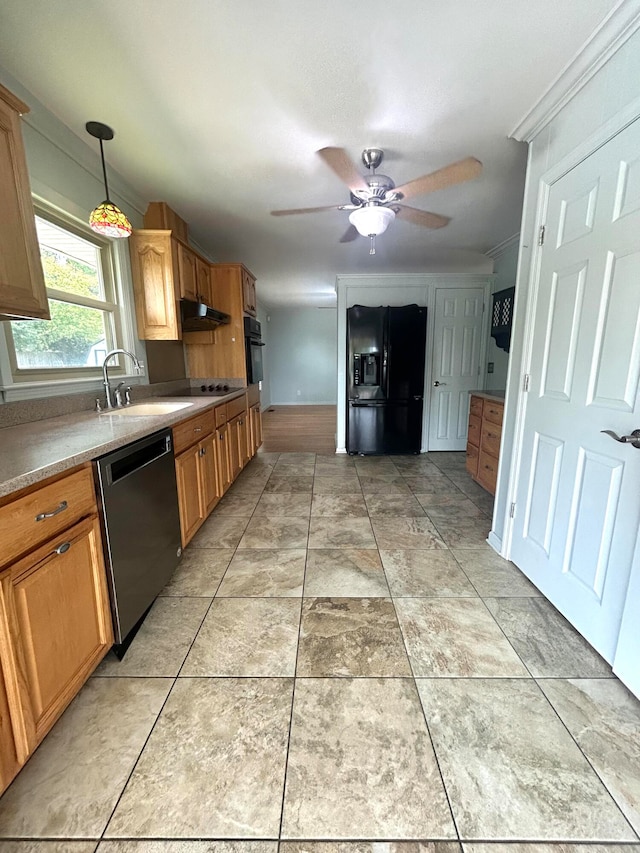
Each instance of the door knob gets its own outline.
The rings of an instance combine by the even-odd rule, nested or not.
[[[630,443],[634,448],[640,449],[640,429],[636,429],[629,435],[618,436],[616,433],[611,430],[602,430],[601,432],[608,435],[616,441],[623,443]]]
[[[447,383],[442,382],[438,381],[434,381],[433,384],[434,387],[445,386],[446,386]]]

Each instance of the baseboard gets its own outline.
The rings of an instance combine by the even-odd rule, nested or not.
[[[497,536],[492,529],[489,534],[487,541],[490,546],[502,557],[502,539]]]
[[[334,401],[315,401],[313,402],[273,402],[269,405],[274,406],[309,406],[328,405],[335,406],[338,404]]]

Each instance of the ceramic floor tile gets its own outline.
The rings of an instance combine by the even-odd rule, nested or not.
[[[449,548],[480,548],[485,545],[491,526],[490,521],[487,517],[448,519],[428,514],[440,535]]]
[[[302,597],[305,566],[306,549],[293,549],[249,550],[238,550],[232,560],[217,593],[219,597]]]
[[[442,494],[447,495],[456,494],[456,486],[443,474],[414,477],[404,477],[403,480],[413,494],[428,494],[437,495]]]
[[[640,845],[630,844],[586,844],[562,843],[550,844],[521,842],[523,843],[463,843],[464,853],[640,853]]]
[[[285,462],[279,461],[274,468],[273,475],[276,478],[282,476],[313,476],[315,472],[315,462],[296,463],[292,462]]]
[[[473,549],[452,549],[453,555],[482,597],[539,597],[540,593],[537,589],[515,565],[499,556],[486,542],[483,548]]]
[[[160,596],[199,596],[212,598],[215,594],[221,580],[234,553],[233,549],[208,549],[188,547],[184,552],[181,561],[172,578],[162,591]]]
[[[287,839],[400,839],[408,838],[455,839],[456,835],[435,758],[412,679],[300,679],[296,685],[283,817],[282,838]]]
[[[461,837],[466,840],[607,841],[636,841],[630,826],[533,680],[529,679],[418,679],[418,687],[441,770]]]
[[[255,516],[308,517],[310,513],[311,501],[311,493],[291,493],[280,492],[271,494],[263,494],[258,503],[255,509]]]
[[[106,831],[106,837],[207,838],[278,838],[293,683],[288,679],[227,679],[181,679],[176,683]]]
[[[405,640],[414,675],[436,677],[528,677],[528,672],[484,605],[478,598],[420,598],[416,599],[400,598],[395,600],[398,617]]]
[[[425,516],[425,512],[419,503],[412,495],[391,494],[377,494],[370,495],[365,498],[368,511],[371,516],[392,516],[415,517]]]
[[[391,592],[394,597],[438,597],[477,596],[476,591],[451,554],[445,551],[425,550],[381,550],[380,555]]]
[[[361,477],[360,482],[363,494],[367,497],[369,496],[384,495],[412,496],[412,493],[405,481],[399,477],[390,482],[370,480],[372,478]]]
[[[415,497],[423,507],[427,513],[434,507],[452,506],[458,504],[465,504],[470,500],[463,493],[453,488],[436,493],[423,493],[419,492],[415,493]]]
[[[214,513],[206,520],[190,544],[190,548],[236,548],[250,519],[243,517],[219,516]]]
[[[307,547],[309,524],[308,518],[260,516],[256,516],[251,519],[239,544],[239,549],[274,549],[291,548],[298,549]]]
[[[313,452],[281,452],[278,461],[297,463],[315,462],[316,458],[316,454]]]
[[[640,702],[617,679],[573,680],[539,680],[539,685],[635,830],[640,834]]]
[[[18,776],[0,800],[0,835],[6,837],[99,838],[166,698],[172,683],[170,679],[93,679],[89,680]]]
[[[612,676],[611,668],[545,598],[486,598],[485,603],[534,677],[549,677],[582,678]]]
[[[276,677],[293,676],[295,669],[301,603],[300,599],[280,598],[218,598],[214,602],[196,638],[180,673],[180,677],[251,676]]]
[[[353,842],[300,842],[286,841],[280,843],[279,853],[462,853],[462,847],[456,842],[437,841],[387,842]]]
[[[367,549],[376,547],[370,520],[366,518],[349,518],[345,519],[332,517],[312,517],[310,525],[308,549],[319,549],[346,548]]]
[[[446,547],[435,528],[428,518],[377,517],[372,520],[373,529],[378,548],[387,550],[394,549],[442,549]]]
[[[428,512],[429,516],[434,519],[441,518],[445,520],[451,520],[479,518],[485,515],[468,497],[463,501],[446,504],[433,504],[429,505]]]
[[[447,471],[446,473],[454,484],[471,499],[479,499],[486,498],[489,494],[485,489],[472,480],[469,474],[463,471],[459,472],[451,471]]]
[[[218,516],[224,515],[229,516],[250,517],[253,513],[258,502],[259,498],[259,494],[251,495],[227,494],[218,504],[214,510]]]
[[[305,580],[305,595],[311,597],[389,597],[389,590],[377,549],[317,549],[308,551]]]
[[[343,457],[339,456],[331,457],[324,457],[318,456],[316,459],[315,474],[321,476],[329,475],[340,472],[355,471],[355,463],[351,457]]]
[[[282,492],[289,493],[311,493],[314,479],[312,475],[306,476],[289,476],[271,477],[265,487],[265,493],[269,494]]]
[[[341,477],[315,474],[313,485],[313,494],[320,494],[337,495],[344,494],[361,494],[362,492],[360,481],[357,476]]]
[[[227,496],[235,495],[242,496],[255,496],[259,497],[263,492],[266,485],[266,481],[241,481],[236,480],[234,484],[227,491]]]
[[[211,603],[211,599],[199,597],[158,597],[121,662],[111,651],[95,671],[95,676],[116,677],[130,676],[149,677],[173,677],[177,675]]]
[[[96,849],[96,841],[70,841],[66,840],[62,842],[58,841],[0,841],[0,853],[93,853]]]
[[[314,494],[311,512],[311,516],[331,516],[347,518],[352,517],[365,517],[368,515],[365,501],[361,495],[326,495]]]
[[[117,841],[113,840],[101,842],[96,853],[278,853],[278,842],[252,841],[191,841],[159,840]],[[0,853],[4,852],[0,848]]]
[[[297,675],[304,677],[357,676],[377,677],[392,676],[410,676],[411,672],[392,600],[382,598],[305,598],[303,602],[297,669]]]

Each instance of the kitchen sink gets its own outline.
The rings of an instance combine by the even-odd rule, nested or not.
[[[148,402],[135,404],[125,407],[104,411],[101,414],[112,416],[125,416],[136,417],[160,415],[167,415],[194,405],[190,402]]]

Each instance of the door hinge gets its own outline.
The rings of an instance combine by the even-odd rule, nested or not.
[[[515,502],[510,504],[510,512],[509,514],[510,518],[515,518],[516,504]]]
[[[529,373],[524,375],[523,384],[523,391],[528,393],[529,389],[530,381],[530,377]]]
[[[546,226],[545,225],[541,225],[539,229],[538,246],[543,246],[545,239]]]

